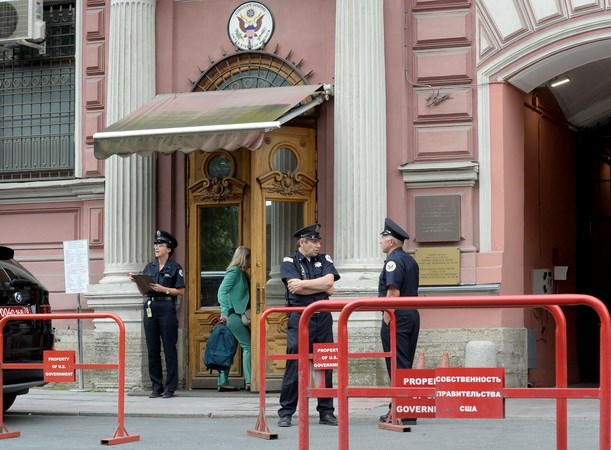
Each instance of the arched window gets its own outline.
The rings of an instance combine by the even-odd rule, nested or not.
[[[193,85],[192,91],[204,91],[246,89],[284,86],[303,85],[307,84],[306,78],[293,63],[285,59],[280,58],[273,54],[259,51],[239,52],[224,58],[202,73],[200,77]]]

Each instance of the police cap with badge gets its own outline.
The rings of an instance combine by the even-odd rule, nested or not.
[[[404,230],[390,218],[386,218],[384,224],[384,230],[380,234],[383,236],[391,236],[401,241],[409,240],[409,234]]]
[[[162,230],[157,230],[155,237],[154,244],[166,244],[173,249],[177,247],[178,243],[176,239],[173,235],[166,231]]]
[[[294,237],[299,239],[320,240],[322,239],[321,235],[319,234],[320,224],[316,223],[302,228],[295,232]]]

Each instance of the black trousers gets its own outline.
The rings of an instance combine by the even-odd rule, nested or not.
[[[149,301],[144,302],[144,328],[148,353],[148,358],[149,374],[152,384],[152,391],[156,393],[164,393],[164,387],[162,371],[161,350],[162,343],[165,356],[166,374],[165,392],[175,392],[178,384],[178,362],[177,353],[178,323],[175,304],[174,300],[163,300],[151,302],[152,317],[147,317],[146,308]]]
[[[294,414],[296,410],[298,401],[298,360],[287,360],[286,366],[282,383],[280,397],[280,408],[277,413],[281,417]],[[309,331],[309,353],[313,352],[313,343],[329,343],[333,342],[333,330],[332,332],[333,321],[331,313],[319,313],[313,315],[310,320],[308,325]],[[291,313],[288,321],[287,334],[287,354],[298,354],[298,325],[301,314]],[[333,398],[318,398],[317,410],[322,417],[334,411],[333,402]],[[332,371],[328,369],[325,373],[325,387],[332,387]]]
[[[402,369],[412,369],[418,338],[420,323],[420,317],[417,310],[398,310],[395,312],[397,321],[396,332],[397,362],[397,368]],[[382,344],[384,352],[390,351],[390,326],[382,321],[381,331],[380,332]],[[386,358],[386,365],[389,376],[391,376],[391,358]]]

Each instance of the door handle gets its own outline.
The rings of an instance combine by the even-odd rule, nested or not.
[[[265,288],[261,286],[261,284],[257,282],[256,285],[256,313],[260,315],[262,296],[265,289]]]

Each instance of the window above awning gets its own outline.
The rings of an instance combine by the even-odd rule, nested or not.
[[[279,127],[286,122],[328,99],[333,90],[331,85],[310,85],[170,94],[158,95],[150,102],[101,131],[93,134],[95,158],[105,159],[113,155],[128,156],[132,154],[149,155],[153,153],[172,153],[178,150],[187,153],[197,150],[210,151],[221,149],[232,151],[243,147],[254,150],[262,145],[265,133]]]

